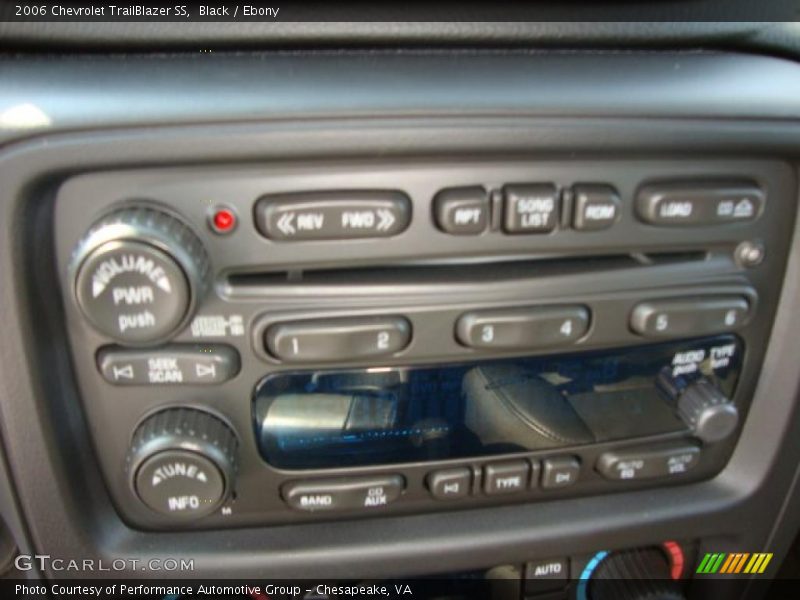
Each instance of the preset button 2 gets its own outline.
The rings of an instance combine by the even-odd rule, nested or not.
[[[318,319],[280,323],[271,326],[266,330],[265,339],[267,350],[276,358],[289,362],[340,361],[387,356],[398,352],[407,346],[411,338],[411,324],[403,317],[354,317],[344,318]]]

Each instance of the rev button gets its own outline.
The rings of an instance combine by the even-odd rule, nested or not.
[[[407,228],[410,221],[411,211],[410,199],[400,191],[372,191],[358,190],[269,195],[258,200],[255,209],[256,226],[265,237],[278,241],[336,240],[343,239],[389,237],[398,234]]]

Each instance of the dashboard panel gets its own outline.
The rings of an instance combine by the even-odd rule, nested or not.
[[[115,58],[13,61],[3,75],[18,84],[3,92],[2,208],[3,442],[14,491],[3,510],[16,538],[56,555],[80,552],[95,557],[192,556],[202,576],[399,577],[476,569],[564,557],[586,570],[597,552],[655,545],[677,538],[687,553],[788,547],[796,466],[797,331],[796,94],[800,70],[785,60],[723,53],[355,53],[340,55],[233,55],[198,58]],[[167,468],[197,487],[159,494]],[[88,81],[110,81],[107,94],[65,75],[78,72]],[[369,442],[381,431],[405,446]],[[755,73],[778,83],[767,88],[753,83]]]

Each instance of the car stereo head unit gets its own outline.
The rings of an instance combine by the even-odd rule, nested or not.
[[[793,170],[777,160],[477,157],[445,158],[147,168],[79,174],[65,179],[54,197],[55,250],[72,359],[90,434],[115,507],[132,526],[151,529],[224,527],[476,507],[506,502],[532,502],[710,479],[725,466],[747,413],[773,319],[795,208]]]

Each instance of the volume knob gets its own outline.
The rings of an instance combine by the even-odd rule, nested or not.
[[[705,379],[700,379],[687,387],[679,396],[677,406],[679,415],[691,429],[694,435],[703,441],[709,443],[720,441],[731,434],[735,430],[738,423],[738,410],[714,384]]]
[[[189,321],[199,300],[208,288],[210,265],[208,257],[198,237],[175,216],[148,206],[132,206],[114,212],[97,222],[80,242],[74,254],[72,264],[75,280],[75,298],[83,314],[95,329],[120,343],[135,346],[165,341]]]
[[[128,458],[128,470],[132,487],[139,499],[153,511],[172,518],[183,520],[202,517],[216,511],[231,494],[236,468],[237,438],[229,426],[219,418],[201,410],[186,408],[172,408],[154,414],[141,423],[134,434]]]

